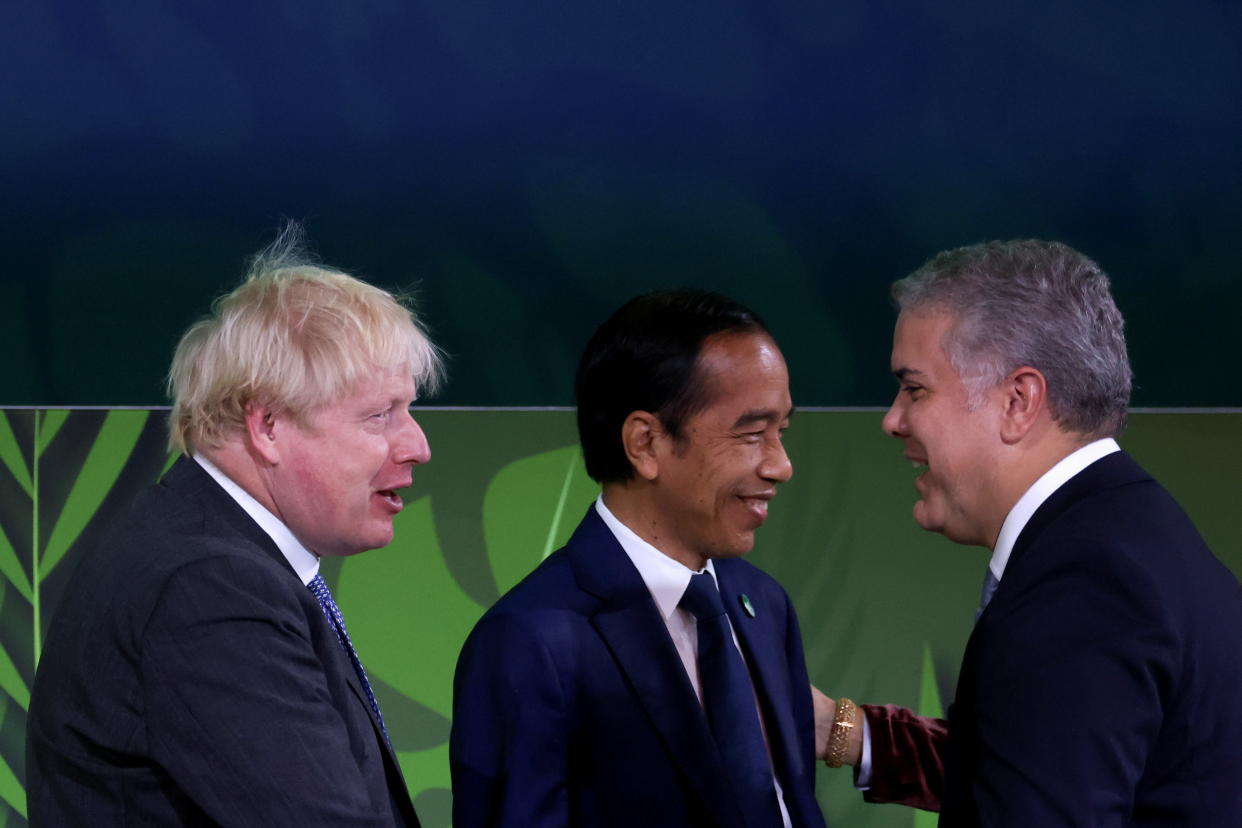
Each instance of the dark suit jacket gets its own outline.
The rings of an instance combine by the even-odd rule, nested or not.
[[[315,599],[268,536],[195,461],[182,458],[157,485],[141,494],[76,570],[54,618],[37,673],[28,716],[27,789],[31,825],[82,826],[135,825],[359,826],[418,825],[394,756],[377,729],[355,672]]]
[[[473,631],[460,656],[456,675],[451,750],[455,828],[563,826],[679,826],[743,826],[704,714],[662,618],[642,578],[593,506],[570,540],[489,610]],[[799,629],[789,598],[773,579],[741,560],[718,560],[714,563],[723,599],[748,662],[764,716],[777,775],[795,826],[823,826],[823,820],[814,797],[814,722]],[[740,594],[747,594],[756,612],[754,619],[742,612]]]
[[[1234,576],[1211,554],[1180,507],[1126,453],[1115,453],[1099,460],[1066,483],[1039,508],[1019,536],[998,589],[968,640],[947,730],[895,708],[865,708],[873,731],[873,784],[868,799],[941,806],[941,826],[1181,826],[1203,828],[1242,826],[1242,590]]]

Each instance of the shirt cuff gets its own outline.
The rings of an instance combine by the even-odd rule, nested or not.
[[[855,777],[855,787],[860,790],[867,790],[870,786],[872,769],[871,764],[871,746],[869,722],[864,714],[863,720],[862,751],[857,773]]]

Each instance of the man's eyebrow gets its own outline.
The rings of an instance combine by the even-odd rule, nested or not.
[[[924,372],[917,369],[906,367],[900,367],[892,371],[893,376],[900,380],[904,380],[912,376],[920,377],[925,376]]]
[[[745,412],[733,423],[733,429],[738,429],[758,423],[776,422],[792,418],[795,410],[792,406],[784,415],[774,409],[753,409]]]

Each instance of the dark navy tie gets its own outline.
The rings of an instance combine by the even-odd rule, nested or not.
[[[380,724],[385,740],[388,741],[388,736],[378,704],[365,671],[350,640],[343,618],[321,574],[317,573],[307,586],[317,598],[323,611],[339,642],[347,654],[357,674],[371,708]]]
[[[779,828],[783,824],[777,799],[769,756],[763,737],[749,674],[733,639],[731,630],[715,580],[709,573],[694,574],[679,605],[697,618],[698,662],[703,700],[709,724],[747,825],[751,828]]]

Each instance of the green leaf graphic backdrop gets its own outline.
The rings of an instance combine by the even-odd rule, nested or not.
[[[452,672],[459,646],[485,608],[567,538],[598,491],[582,470],[571,411],[417,411],[433,447],[432,464],[417,470],[392,546],[343,560],[325,560],[324,567],[377,691],[421,817],[428,828],[449,825],[451,805],[447,744],[450,725]],[[958,547],[918,530],[909,519],[913,476],[895,443],[881,434],[876,411],[800,412],[786,439],[797,473],[783,489],[749,559],[782,581],[799,609],[811,677],[824,691],[869,701],[901,703],[935,715],[952,696],[959,656],[971,623],[986,552]],[[139,410],[8,410],[0,414],[0,827],[25,825],[23,724],[42,636],[73,565],[106,520],[168,467],[163,412]],[[1222,560],[1242,573],[1242,532],[1235,520],[1241,450],[1234,437],[1242,425],[1242,413],[1136,413],[1123,444],[1176,494]],[[851,789],[848,773],[819,772],[819,799],[833,824],[879,828],[933,825],[934,817],[894,806],[869,806]]]

